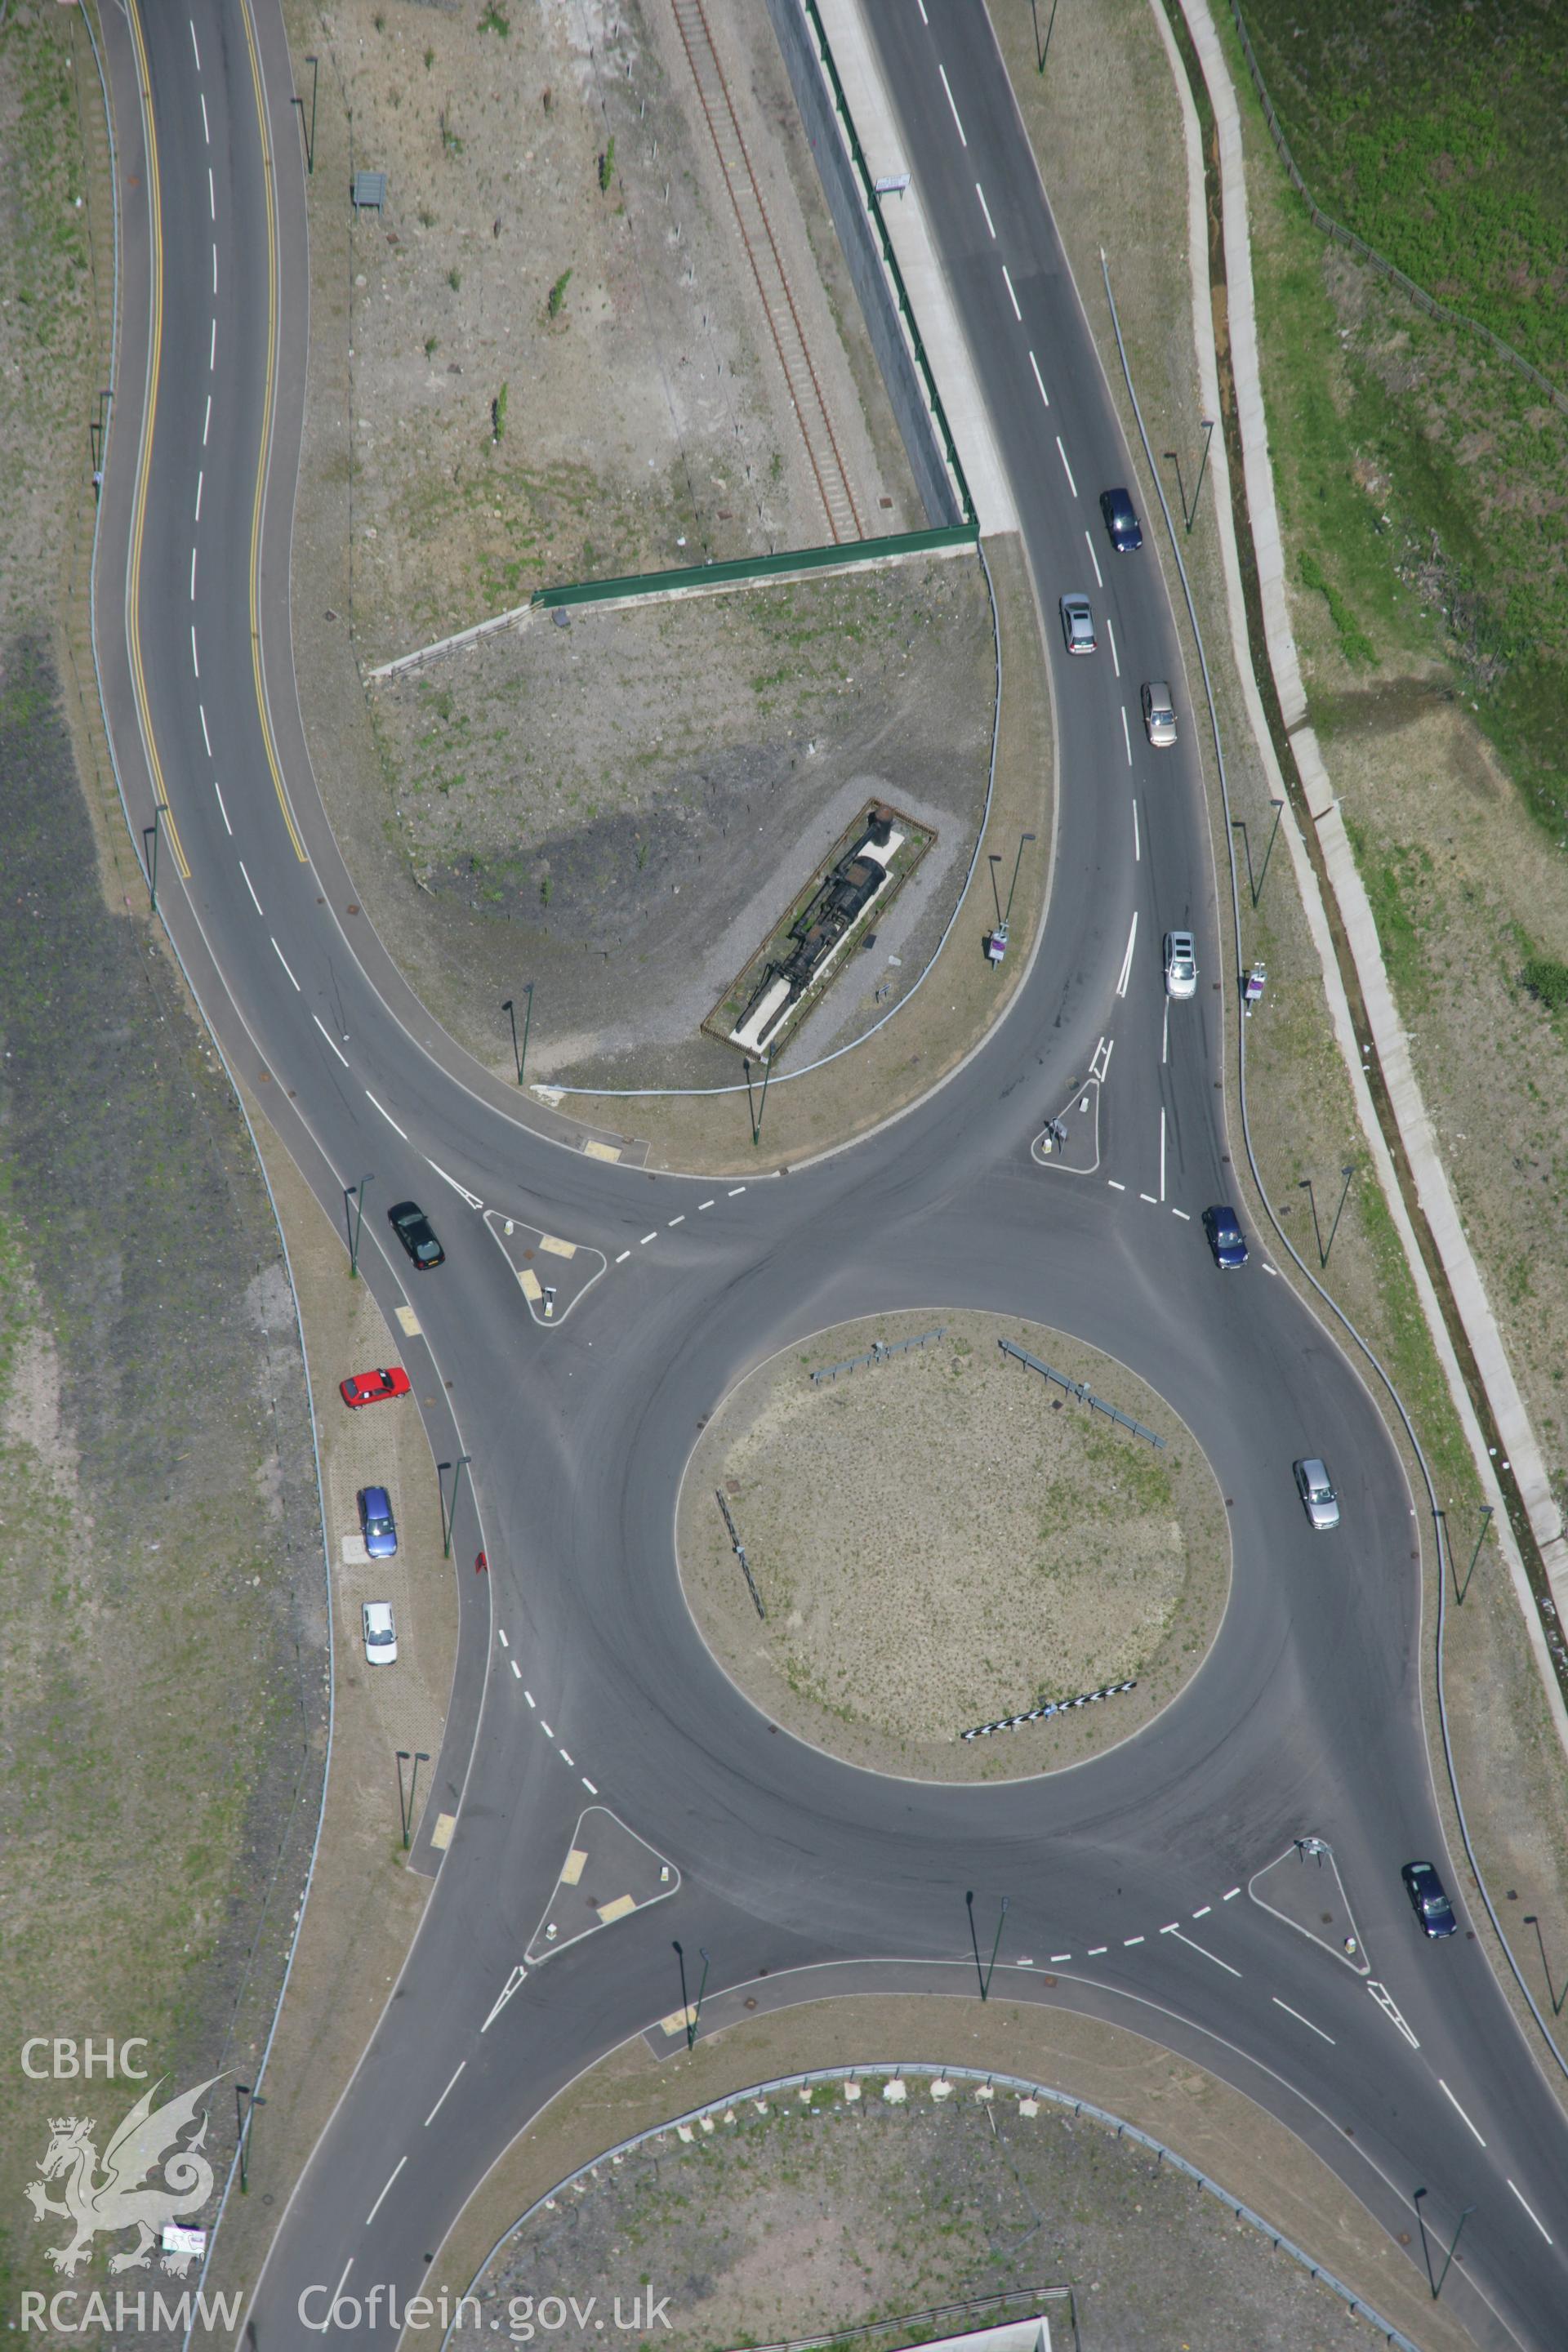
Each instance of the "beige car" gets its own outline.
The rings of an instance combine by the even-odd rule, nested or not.
[[[1161,680],[1143,684],[1141,692],[1142,716],[1149,741],[1155,748],[1172,747],[1177,740],[1176,721],[1169,686]]]

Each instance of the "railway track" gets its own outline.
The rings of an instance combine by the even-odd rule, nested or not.
[[[836,543],[854,542],[866,537],[824,394],[713,40],[703,0],[671,0],[674,16],[732,206],[742,242],[757,288],[831,537]]]

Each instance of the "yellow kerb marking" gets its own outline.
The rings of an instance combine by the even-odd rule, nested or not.
[[[637,1906],[634,1899],[629,1894],[626,1894],[599,1907],[598,1916],[601,1924],[608,1925],[633,1911]]]
[[[547,1234],[541,1234],[540,1248],[543,1252],[564,1258],[570,1259],[576,1255],[576,1245],[562,1239]]]
[[[568,1885],[576,1885],[580,1881],[587,1858],[585,1850],[573,1849],[569,1853],[561,1874],[561,1884]]]
[[[621,1153],[618,1148],[614,1148],[594,1140],[585,1141],[583,1148],[584,1155],[597,1160],[614,1162],[620,1160]]]
[[[542,1296],[541,1286],[537,1278],[530,1269],[524,1268],[518,1271],[518,1280],[524,1295],[531,1301],[537,1301]]]
[[[420,1337],[421,1327],[412,1307],[405,1304],[396,1307],[395,1316],[400,1328],[406,1337]]]
[[[437,1850],[445,1851],[449,1845],[456,1825],[456,1816],[450,1813],[443,1812],[438,1815],[431,1833],[430,1843]]]

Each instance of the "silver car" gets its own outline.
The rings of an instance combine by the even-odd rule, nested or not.
[[[1297,1460],[1293,1465],[1296,1484],[1310,1521],[1315,1531],[1326,1531],[1340,1525],[1340,1506],[1325,1464],[1320,1457]]]
[[[1163,941],[1163,966],[1166,994],[1173,999],[1184,1000],[1194,996],[1198,974],[1193,934],[1184,929],[1165,932]]]
[[[372,1666],[395,1664],[398,1653],[393,1608],[388,1601],[367,1601],[363,1606],[363,1629],[366,1660]]]
[[[1177,741],[1176,721],[1169,685],[1163,681],[1144,683],[1141,690],[1142,709],[1148,740],[1154,748],[1169,748]]]
[[[1066,646],[1069,654],[1092,654],[1098,648],[1090,605],[1086,596],[1075,593],[1064,595],[1059,599],[1059,612]]]

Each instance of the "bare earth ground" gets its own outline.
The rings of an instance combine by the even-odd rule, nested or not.
[[[0,1184],[5,1205],[0,1297],[0,1719],[6,1874],[0,2242],[4,2298],[58,2283],[45,2256],[69,2235],[58,2215],[36,2220],[21,2199],[62,2108],[95,2116],[100,2148],[142,2087],[101,2074],[103,2044],[146,2037],[145,2064],[182,2088],[253,2066],[272,2015],[315,1821],[324,1747],[326,1618],[314,1469],[297,1333],[274,1221],[232,1093],[155,940],[89,709],[96,707],[84,617],[91,516],[86,421],[107,374],[112,199],[93,55],[79,12],[21,5],[0,21]],[[94,2081],[28,2080],[19,2069],[24,2037],[91,2037],[100,2052]],[[233,2147],[232,2098],[215,2098],[205,2147],[220,2174]],[[99,2285],[120,2240],[101,2241],[79,2284]]]
[[[384,761],[378,822],[404,853],[395,935],[402,964],[446,1025],[483,1061],[503,1067],[510,1036],[499,1005],[528,977],[536,982],[528,1067],[533,1077],[578,1085],[727,1084],[742,1077],[737,1055],[698,1032],[700,1024],[862,803],[883,797],[935,829],[937,841],[879,932],[876,951],[835,982],[790,1047],[791,1061],[807,1060],[879,1017],[928,963],[961,887],[984,804],[994,707],[994,648],[988,596],[978,563],[969,555],[679,602],[539,618],[372,687],[370,702]]]
[[[317,459],[353,474],[352,621],[362,662],[374,664],[524,599],[544,582],[634,572],[828,540],[831,534],[671,12],[629,0],[455,10],[339,0],[293,15],[296,39],[322,56],[312,210],[342,213],[344,163],[387,171],[387,210],[360,216],[323,337],[332,366],[347,370],[350,439]],[[853,364],[847,344],[866,341],[853,303],[830,306],[815,262],[833,236],[765,11],[716,6],[708,12],[847,472],[869,530],[923,522],[874,370]],[[551,316],[551,290],[571,272]]]
[[[1035,72],[1026,16],[997,8],[992,17],[1045,172],[1053,206],[1131,446],[1139,447],[1100,278],[1100,248],[1107,250],[1130,356],[1153,446],[1198,451],[1200,411],[1186,295],[1173,299],[1172,254],[1186,174],[1180,121],[1154,16],[1142,0],[1110,0],[1090,16],[1058,19],[1044,82]],[[1505,1568],[1489,1543],[1465,1609],[1448,1612],[1447,1685],[1450,1726],[1471,1835],[1510,1922],[1533,1910],[1568,1939],[1568,1821],[1562,1759]],[[1244,870],[1245,953],[1267,958],[1268,995],[1247,1033],[1252,1136],[1270,1193],[1314,1270],[1318,1263],[1302,1177],[1315,1180],[1320,1205],[1332,1205],[1343,1164],[1364,1166],[1364,1148],[1327,1016],[1316,960],[1282,846],[1276,850],[1258,911],[1251,910]],[[1373,1186],[1357,1177],[1324,1280],[1396,1379],[1434,1465],[1440,1493],[1463,1561],[1479,1525],[1476,1481],[1389,1218]],[[1267,387],[1300,351],[1297,394],[1332,362],[1299,319],[1270,323],[1300,268],[1342,267],[1303,221],[1264,136],[1254,144],[1248,187]],[[1258,865],[1272,814],[1231,664],[1218,551],[1205,492],[1195,530],[1182,541],[1210,657],[1236,813],[1248,822]],[[1483,756],[1474,737],[1447,785],[1426,777],[1409,787],[1462,808]],[[1144,543],[1169,572],[1194,705],[1203,687],[1163,525]],[[1489,1047],[1479,1025],[1453,1055],[1478,1054],[1473,1076],[1450,1070],[1455,1087],[1486,1086]],[[1289,490],[1296,409],[1274,425],[1277,471]],[[1223,877],[1226,853],[1210,747],[1205,740],[1216,865]],[[1452,1850],[1461,1851],[1446,1789],[1434,1703],[1428,1722]],[[1496,1306],[1505,1307],[1479,1219],[1471,1230]],[[1309,661],[1321,647],[1313,615],[1292,610]],[[1510,1940],[1543,1992],[1535,1948],[1510,1926]],[[1097,131],[1111,109],[1130,125],[1111,152]],[[1459,1119],[1470,1150],[1499,1124],[1495,1110],[1489,1125]],[[1232,59],[1247,125],[1254,122],[1244,68]],[[1140,455],[1132,463],[1150,510],[1159,510]],[[1495,938],[1475,968],[1495,972],[1500,951]],[[1435,1607],[1429,1544],[1423,1552],[1427,1607]],[[1504,1264],[1516,1265],[1531,1231],[1527,1223]],[[1325,293],[1326,343],[1338,338]],[[1427,1097],[1441,1124],[1441,1088]],[[1546,1253],[1531,1278],[1547,1280]],[[1232,1133],[1240,1129],[1231,1085]]]
[[[521,2292],[594,2294],[669,2293],[671,2334],[702,2347],[845,2327],[918,2308],[911,2275],[949,2281],[955,2295],[1073,2275],[1084,2352],[1377,2342],[1314,2293],[1304,2302],[1280,2255],[1219,2211],[1149,2190],[1142,2160],[1079,2125],[1070,2136],[1047,2106],[1027,2120],[996,2098],[996,2138],[966,2093],[938,2112],[910,2077],[908,2101],[845,2141],[851,2113],[885,2103],[868,2089],[858,2109],[806,2110],[788,2093],[789,2122],[734,2147],[700,2134],[689,2149],[670,2133],[623,2196],[619,2168],[605,2167],[581,2200],[571,2190],[527,2237]],[[995,1987],[990,2000],[852,1999],[762,2015],[659,2063],[636,2038],[574,2084],[499,2160],[428,2272],[427,2293],[456,2297],[521,2212],[621,2139],[695,2107],[806,2067],[915,2060],[1000,2070],[1092,2102],[1150,2133],[1250,2203],[1431,2352],[1461,2352],[1470,2342],[1402,2252],[1290,2134],[1212,2076],[1116,2028],[1005,2000]],[[614,2341],[613,2310],[603,2336],[569,2319],[556,2342]],[[737,2308],[738,2290],[782,2314],[771,2326]],[[1012,2164],[1024,2175],[1046,2225],[1037,2231]],[[657,2220],[635,2248],[630,2231],[649,2221],[648,2187],[658,2189]],[[765,2210],[752,2203],[752,2180],[769,2191]]]
[[[947,1780],[1047,1771],[1127,1738],[1183,1687],[1205,1656],[1229,1591],[1229,1546],[1221,1498],[1196,1443],[1164,1402],[1121,1364],[1050,1329],[993,1316],[931,1311],[841,1325],[761,1366],[723,1402],[700,1440],[683,1485],[678,1537],[685,1595],[717,1657],[756,1704],[791,1730],[863,1766]],[[987,1721],[1135,1676],[1138,1687],[1087,1708],[973,1743],[958,1735]],[[1159,1451],[1002,1353],[1003,1335],[1165,1439]],[[817,1384],[811,1372],[941,1327],[943,1339]],[[759,1622],[715,1496],[724,1492],[768,1615]]]

